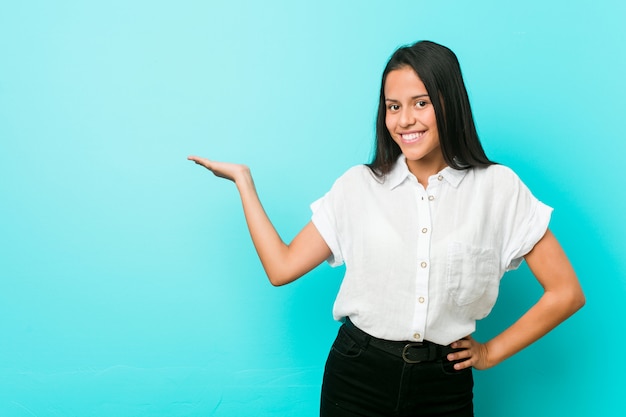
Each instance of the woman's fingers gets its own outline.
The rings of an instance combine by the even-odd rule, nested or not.
[[[187,159],[205,167],[210,170],[209,166],[211,161],[205,158],[200,157],[196,156],[188,156],[188,158]]]
[[[225,173],[219,170],[220,163],[213,161],[209,160],[209,159],[196,156],[189,156],[187,159],[192,161],[199,165],[200,165],[211,171],[216,176],[225,178],[230,179]]]
[[[474,340],[470,335],[451,344],[451,347],[462,350],[452,353],[447,356],[447,359],[451,361],[461,361],[454,365],[455,370],[460,370],[471,367],[478,369],[485,369],[489,367],[487,363],[487,350],[485,345]]]
[[[196,156],[189,156],[187,159],[196,163],[197,164],[202,166],[209,170],[215,175],[235,182],[238,177],[240,178],[244,175],[249,175],[249,170],[247,166],[243,165],[209,160],[209,159]]]

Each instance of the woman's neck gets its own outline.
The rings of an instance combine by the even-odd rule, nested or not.
[[[443,158],[435,160],[425,160],[424,158],[419,160],[415,161],[406,160],[407,166],[409,170],[416,178],[421,185],[425,188],[428,186],[428,181],[429,177],[436,174],[448,166],[447,165]]]

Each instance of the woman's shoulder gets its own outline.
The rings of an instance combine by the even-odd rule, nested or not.
[[[350,167],[336,180],[336,183],[341,183],[353,185],[367,183],[371,181],[381,182],[367,165],[361,164]]]
[[[493,164],[485,167],[476,167],[472,169],[477,179],[489,180],[493,181],[497,183],[507,183],[520,181],[519,177],[513,169],[505,165],[497,164]]]
[[[348,198],[348,196],[357,195],[363,193],[369,192],[373,187],[377,188],[381,184],[381,180],[372,172],[368,166],[362,164],[350,167],[333,182],[330,192],[335,195],[344,196],[340,198]]]
[[[498,164],[494,164],[486,167],[472,169],[474,173],[474,184],[480,188],[493,191],[497,191],[500,196],[505,199],[511,197],[520,193],[524,194],[531,193],[528,187],[525,183],[513,169],[507,166]]]

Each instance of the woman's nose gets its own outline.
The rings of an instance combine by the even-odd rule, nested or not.
[[[406,108],[402,110],[400,117],[400,125],[404,127],[405,126],[410,126],[414,124],[416,120],[414,115],[412,111],[412,109],[406,109]]]

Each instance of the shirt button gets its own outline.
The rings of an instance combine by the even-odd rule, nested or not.
[[[421,334],[418,333],[414,333],[413,337],[416,339],[420,339],[421,335]]]
[[[439,175],[437,179],[440,181],[444,180],[443,179],[443,176],[441,175]]]
[[[420,231],[423,233],[427,233],[428,229],[426,228],[424,228]]]
[[[431,195],[427,198],[431,201],[432,201],[436,198],[432,195]]]
[[[420,302],[418,303],[423,303],[425,302],[425,298],[423,297],[419,297],[418,301]]]
[[[421,264],[420,264],[422,268],[426,268],[427,267],[427,263],[425,262],[421,262]]]

